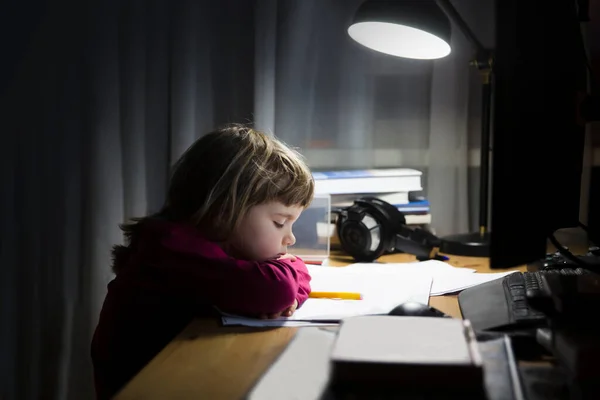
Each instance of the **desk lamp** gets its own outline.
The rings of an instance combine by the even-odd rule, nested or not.
[[[482,107],[481,130],[479,220],[479,232],[451,235],[441,239],[440,252],[450,254],[481,257],[489,256],[488,206],[489,156],[492,72],[493,56],[492,51],[485,48],[472,32],[456,10],[448,0],[368,0],[361,5],[356,12],[352,23],[348,29],[349,36],[360,44],[379,52],[401,57],[427,60],[445,57],[451,52],[450,41],[451,29],[450,20],[456,25],[469,41],[474,49],[475,56],[471,64],[480,71],[482,79]]]

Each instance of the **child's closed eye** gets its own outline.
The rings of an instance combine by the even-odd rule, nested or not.
[[[273,221],[274,225],[278,228],[282,228],[284,227],[284,223],[278,223],[277,221]]]

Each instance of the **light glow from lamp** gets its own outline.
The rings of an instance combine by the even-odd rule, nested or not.
[[[417,59],[435,59],[447,56],[451,50],[450,46],[447,42],[432,34],[422,30],[399,24],[380,22],[370,22],[359,22],[352,25],[348,28],[348,33],[352,39],[361,44],[376,51],[391,55],[408,58]]]

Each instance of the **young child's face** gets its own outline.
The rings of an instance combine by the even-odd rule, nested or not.
[[[251,260],[261,260],[274,259],[287,252],[287,248],[295,243],[295,238],[292,232],[292,225],[297,220],[304,208],[300,206],[286,206],[279,202],[271,202],[252,207],[242,219],[238,229],[234,233],[228,242],[239,256]]]

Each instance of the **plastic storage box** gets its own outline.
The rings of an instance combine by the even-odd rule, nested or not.
[[[325,224],[329,225],[331,217],[331,197],[327,194],[316,194],[311,204],[300,216],[293,226],[293,232],[296,238],[296,244],[288,249],[289,252],[302,258],[305,262],[318,263],[326,263],[330,253],[330,236],[319,232]]]

